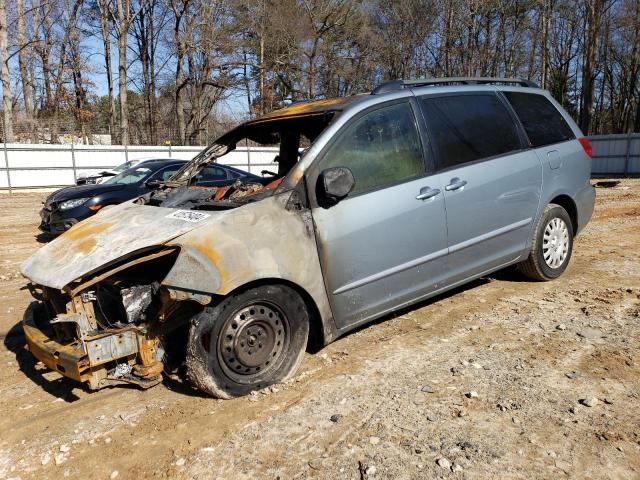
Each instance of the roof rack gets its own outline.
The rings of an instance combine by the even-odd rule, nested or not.
[[[444,77],[442,78],[403,80],[394,80],[383,83],[374,89],[371,93],[373,95],[409,88],[428,86],[459,84],[466,85],[501,84],[514,84],[525,87],[536,88],[540,88],[535,82],[521,78],[478,77]]]

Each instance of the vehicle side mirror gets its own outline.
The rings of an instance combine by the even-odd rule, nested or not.
[[[323,203],[322,200],[330,205],[338,202],[349,194],[353,189],[355,185],[355,179],[351,170],[346,167],[334,167],[323,170],[320,174],[318,178],[317,188],[319,203]]]
[[[156,189],[160,187],[162,183],[160,180],[156,179],[153,179],[146,182],[145,181],[145,186],[151,189]]]

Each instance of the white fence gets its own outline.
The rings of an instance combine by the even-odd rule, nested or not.
[[[42,188],[72,185],[80,174],[113,167],[129,159],[146,158],[168,158],[190,160],[205,147],[145,146],[133,146],[126,148],[122,146],[51,145],[39,144],[3,144],[0,148],[0,189],[25,188]],[[239,148],[221,158],[219,163],[236,167],[258,175],[263,170],[277,171],[277,165],[273,160],[278,152],[278,148],[252,148]]]
[[[205,147],[145,146],[105,146],[25,144],[1,144],[0,149],[0,190],[15,188],[41,188],[73,185],[78,174],[113,167],[129,159],[142,158],[172,158],[189,160]],[[640,133],[633,134],[593,136],[589,137],[593,147],[592,171],[594,175],[640,175]],[[277,153],[277,148],[255,148],[239,148],[220,159],[220,163],[237,167],[258,175],[263,170],[277,171],[277,165],[273,160]]]

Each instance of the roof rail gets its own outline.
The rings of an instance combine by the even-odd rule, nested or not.
[[[514,84],[525,87],[536,88],[540,88],[535,82],[521,78],[478,77],[444,77],[442,78],[404,80],[394,80],[383,83],[374,89],[371,93],[373,95],[409,88],[427,86],[447,85],[456,84],[471,85],[494,84]]]

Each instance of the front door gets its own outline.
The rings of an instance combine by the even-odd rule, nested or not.
[[[443,267],[447,252],[445,215],[443,190],[436,175],[426,175],[422,143],[414,110],[408,99],[365,111],[344,127],[341,134],[317,161],[316,174],[308,177],[308,187],[312,197],[315,193],[315,179],[319,171],[332,167],[348,167],[355,176],[355,187],[348,196],[332,206],[314,206],[312,211],[323,272],[336,323],[341,328],[362,322],[410,302],[434,290],[444,275]]]

